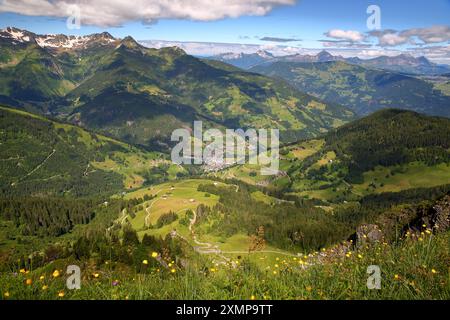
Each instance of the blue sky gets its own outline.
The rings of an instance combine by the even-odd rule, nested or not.
[[[0,0],[0,11],[15,11],[16,13],[0,12],[0,27],[13,26],[29,30],[39,34],[56,33],[83,35],[103,31],[107,31],[117,37],[133,36],[136,40],[147,40],[154,39],[171,41],[239,43],[265,45],[281,45],[305,48],[326,48],[323,42],[317,41],[326,39],[343,41],[343,39],[326,37],[324,34],[331,30],[356,31],[365,34],[369,31],[366,25],[367,16],[366,8],[373,3],[381,8],[381,26],[383,31],[392,29],[398,31],[421,28],[425,29],[435,26],[450,26],[450,0],[434,0],[430,1],[416,0],[378,0],[374,1],[358,0],[301,0],[292,5],[276,5],[263,16],[250,16],[245,12],[237,18],[227,18],[210,21],[193,21],[189,15],[179,19],[180,11],[168,13],[164,16],[173,16],[172,20],[155,15],[151,24],[143,23],[138,12],[131,21],[121,20],[116,27],[86,25],[83,21],[83,12],[81,16],[81,30],[67,30],[65,15],[56,10],[48,16],[29,16],[40,10],[29,11],[27,0]],[[261,41],[263,37],[302,39],[302,41],[294,41],[281,43],[276,41]],[[386,50],[403,50],[411,46],[409,42],[383,49]],[[448,45],[449,39],[443,38],[447,41],[426,43],[426,45],[436,46]],[[97,1],[99,7],[93,8],[100,13],[109,9],[103,9],[105,1]],[[380,50],[377,39],[366,40]],[[155,5],[159,0],[148,0],[148,4]],[[224,7],[215,8],[215,12],[228,10]],[[90,15],[89,22],[98,21]],[[52,0],[52,2],[63,2],[71,0]],[[35,0],[39,2],[45,3],[51,0]],[[194,4],[197,0],[185,0]],[[339,47],[344,50],[345,42]],[[134,0],[143,3],[147,0]],[[334,47],[330,43],[327,47]],[[130,6],[136,3],[131,2]]]

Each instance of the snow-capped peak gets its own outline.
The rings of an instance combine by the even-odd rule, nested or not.
[[[39,35],[12,27],[8,27],[0,31],[0,38],[11,40],[13,44],[22,43],[29,43],[36,42],[41,48],[64,49],[83,48],[92,43],[103,45],[106,45],[117,41],[107,32],[85,36],[68,36],[60,34],[58,35],[51,34],[45,35]]]
[[[37,36],[36,39],[38,45],[44,48],[46,47],[53,48],[66,48],[64,49],[80,48],[84,47],[90,43],[94,42],[102,44],[107,44],[112,43],[116,41],[109,33],[103,33],[101,34],[97,34],[86,36],[77,36],[55,35],[49,35]]]
[[[275,57],[269,52],[264,50],[263,50],[259,50],[255,53],[259,56],[266,59],[271,59]]]
[[[32,34],[29,32],[12,27],[8,27],[6,28],[1,30],[0,33],[0,37],[3,38],[9,39],[13,41],[13,43],[23,43],[30,42],[32,39]]]

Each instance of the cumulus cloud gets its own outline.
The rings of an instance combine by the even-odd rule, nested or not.
[[[245,15],[264,16],[278,6],[295,4],[296,0],[250,0],[246,1],[238,0],[137,0],[130,1],[114,0],[4,0],[0,2],[0,12],[8,12],[31,16],[45,16],[63,18],[70,16],[73,11],[73,6],[77,5],[81,14],[81,23],[103,27],[119,26],[129,21],[141,21],[145,23],[152,23],[161,19],[187,19],[199,21],[212,21],[227,18],[235,18]]]
[[[439,43],[450,41],[450,26],[433,26],[426,28],[417,28],[409,29],[401,31],[392,30],[376,31],[370,33],[371,36],[378,38],[378,44],[381,46],[396,46],[406,44],[410,44],[421,45]]]
[[[364,35],[358,31],[334,29],[329,31],[324,35],[330,38],[341,40],[344,40],[354,42],[359,42],[363,40],[364,39]]]

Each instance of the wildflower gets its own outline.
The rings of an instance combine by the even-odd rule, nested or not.
[[[422,227],[425,228],[428,226],[425,224],[423,224]]]
[[[215,268],[211,268],[210,270],[211,272],[215,272],[217,270]]]
[[[276,267],[274,268],[279,268],[279,265],[277,264],[273,265]]]
[[[26,285],[31,285],[32,283],[32,279],[26,279]]]
[[[394,277],[395,280],[399,280],[400,278],[401,277],[397,274],[395,274]]]
[[[100,274],[99,276],[99,273],[95,273],[94,275],[93,273],[94,278],[99,278]]]
[[[5,298],[9,298],[10,297],[10,293],[9,292],[5,292],[4,295]]]
[[[421,242],[424,240],[422,239],[424,238],[420,237],[417,239]]]
[[[22,268],[22,270],[21,268],[19,272],[23,274],[27,271],[26,270]]]
[[[144,260],[141,262],[145,265],[148,265],[148,260]]]
[[[59,277],[60,273],[58,270],[54,270],[53,274],[51,275],[55,278]]]
[[[364,257],[360,254],[358,254],[358,258],[361,259]]]
[[[255,300],[256,298],[253,294],[250,298],[250,300]]]
[[[174,264],[170,263],[169,262],[168,267],[172,267],[172,265]]]
[[[39,280],[43,281],[45,278],[44,274],[43,276],[42,274],[39,279]]]
[[[48,287],[49,286],[45,285],[43,286],[42,287],[43,292],[44,291],[48,289]]]
[[[438,272],[434,269],[433,269],[430,271],[434,274],[436,274]]]
[[[276,269],[275,271],[274,269],[273,274],[276,275],[277,273]]]
[[[312,291],[312,287],[311,286],[307,286],[306,289],[306,291],[311,292]]]
[[[119,281],[117,280],[115,280],[112,282],[112,286],[118,286],[119,285]]]
[[[175,273],[176,271],[175,267],[174,269],[173,267],[170,271],[171,273]]]
[[[152,252],[151,257],[154,258],[158,257],[158,253],[156,252]]]
[[[65,295],[64,291],[60,291],[58,294],[58,297],[62,298],[62,297],[66,296]]]
[[[427,234],[431,234],[431,232],[428,228],[426,231]]]

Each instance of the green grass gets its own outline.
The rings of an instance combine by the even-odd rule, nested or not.
[[[197,256],[198,262],[203,261],[204,267],[199,268],[200,264],[193,263],[185,269],[175,268],[173,273],[158,268],[149,268],[139,273],[131,272],[118,263],[110,262],[108,264],[82,263],[82,290],[70,291],[65,288],[64,270],[69,263],[80,264],[76,261],[57,261],[43,268],[26,273],[5,273],[0,276],[1,299],[104,299],[111,300],[140,299],[242,299],[246,300],[295,299],[319,300],[338,299],[388,299],[401,300],[437,299],[446,300],[450,299],[450,288],[448,267],[450,234],[446,233],[437,236],[424,234],[421,238],[404,239],[397,244],[390,245],[381,243],[368,247],[364,247],[347,255],[331,258],[333,248],[329,248],[323,253],[329,257],[319,264],[317,259],[318,253],[305,257],[279,257],[263,254],[241,255],[236,268],[226,265],[216,265]],[[381,270],[381,290],[369,290],[366,285],[368,276],[366,272],[369,265],[378,265]],[[60,270],[60,276],[55,278],[51,275],[55,269]],[[27,286],[26,279],[31,279],[31,283]],[[257,264],[265,265],[262,270]],[[117,281],[117,285],[113,286],[113,281]],[[64,293],[63,298],[58,295]]]
[[[186,226],[181,226],[177,220],[171,224],[158,229],[149,229],[144,231],[146,225],[145,222],[147,215],[149,224],[155,225],[160,216],[171,211],[177,213],[180,217],[188,210],[195,210],[201,204],[208,206],[212,206],[218,202],[218,196],[211,194],[207,196],[205,192],[199,192],[197,189],[200,184],[213,184],[215,181],[203,179],[193,179],[189,180],[175,181],[158,185],[153,187],[145,188],[129,193],[125,197],[126,199],[141,198],[147,195],[157,197],[149,201],[143,203],[143,210],[137,212],[135,218],[129,220],[133,228],[140,231],[139,234],[142,237],[145,233],[157,236],[164,236],[174,229],[176,229],[186,236],[188,234]],[[216,183],[222,186],[223,183]]]
[[[419,188],[432,187],[445,184],[450,181],[450,164],[440,164],[433,166],[427,166],[417,162],[399,167],[378,167],[371,171],[364,173],[364,183],[360,185],[354,185],[355,191],[363,194],[389,192],[396,192],[408,189]],[[400,171],[393,175],[391,174],[396,171]],[[376,188],[372,188],[374,184]]]

